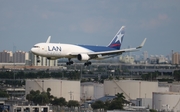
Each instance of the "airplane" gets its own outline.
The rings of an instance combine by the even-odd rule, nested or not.
[[[73,58],[77,58],[80,61],[85,61],[84,65],[87,66],[91,65],[91,61],[90,60],[94,59],[96,60],[109,58],[117,56],[123,54],[121,53],[136,51],[144,46],[144,45],[146,41],[146,37],[143,41],[138,47],[131,48],[125,49],[121,49],[122,42],[125,34],[125,26],[122,26],[120,29],[111,41],[107,46],[102,46],[84,45],[69,44],[57,43],[50,43],[51,36],[49,36],[46,42],[40,43],[35,44],[31,49],[31,52],[37,56],[37,62],[40,62],[39,57],[39,56],[46,57],[50,60],[55,60],[61,58],[68,58],[68,62],[65,63],[68,65],[70,65],[74,63],[71,59]]]

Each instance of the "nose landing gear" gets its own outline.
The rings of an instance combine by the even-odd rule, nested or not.
[[[37,54],[36,59],[37,57],[37,63],[41,62],[40,61],[40,58]]]

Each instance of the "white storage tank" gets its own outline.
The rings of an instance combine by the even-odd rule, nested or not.
[[[104,96],[104,85],[102,84],[90,82],[83,82],[85,83],[81,83],[81,100],[88,100],[97,99]]]
[[[43,91],[47,91],[47,88],[50,88],[51,90],[50,94],[51,93],[54,96],[60,98],[58,97],[62,97],[66,99],[66,101],[73,100],[81,101],[80,100],[80,81],[61,80],[57,79],[34,79],[32,80],[26,80],[26,95],[32,90],[40,90],[41,92]]]
[[[153,109],[155,109],[159,111],[171,111],[176,112],[180,111],[180,93],[170,92],[153,92],[153,104],[152,102]]]
[[[157,92],[158,90],[158,82],[141,81],[131,80],[108,80],[104,81],[104,87],[105,95],[114,95],[118,93],[123,93],[127,100],[141,98],[152,98],[152,92]]]

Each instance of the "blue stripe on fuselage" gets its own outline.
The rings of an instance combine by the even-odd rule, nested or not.
[[[77,45],[83,47],[95,52],[100,52],[107,51],[118,50],[113,48],[103,46],[99,46],[85,45]]]

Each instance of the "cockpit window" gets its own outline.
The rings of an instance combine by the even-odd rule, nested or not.
[[[33,48],[41,48],[38,46],[33,46]]]

